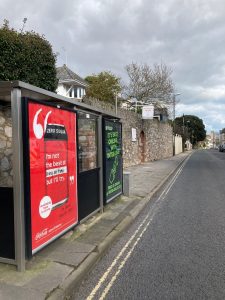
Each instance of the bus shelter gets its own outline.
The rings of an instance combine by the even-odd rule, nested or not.
[[[75,226],[98,211],[103,211],[104,205],[122,193],[122,126],[117,116],[85,104],[19,81],[0,82],[0,157],[1,161],[0,180],[1,209],[0,214],[0,262],[16,265],[19,271],[25,270],[26,259],[30,258],[37,252]]]

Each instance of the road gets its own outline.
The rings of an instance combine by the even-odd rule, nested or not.
[[[215,150],[203,150],[194,152],[188,160],[183,164],[175,175],[170,181],[150,203],[128,230],[97,265],[73,295],[72,299],[201,299],[225,299],[225,153],[221,153]]]

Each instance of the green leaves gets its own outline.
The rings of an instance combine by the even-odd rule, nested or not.
[[[176,133],[183,135],[184,134],[185,139],[188,138],[191,140],[192,144],[197,144],[197,142],[202,141],[206,138],[206,133],[205,126],[202,120],[196,116],[192,115],[185,115],[181,117],[177,117],[175,120],[176,128]]]
[[[53,54],[51,45],[44,37],[32,31],[31,32],[21,33],[9,28],[8,22],[5,22],[0,29],[0,80],[20,80],[45,89],[51,91],[55,91],[57,87],[56,69],[55,65],[56,61],[56,56]]]
[[[96,75],[96,74],[90,75],[92,76],[88,76],[84,79],[89,83],[89,87],[87,90],[87,96],[90,97],[98,99],[101,101],[109,102],[114,103],[115,101],[116,94],[117,94],[121,91],[120,78],[117,77],[110,72],[108,72],[104,71]]]

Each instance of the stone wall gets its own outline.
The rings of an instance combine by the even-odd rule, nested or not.
[[[134,112],[118,108],[118,115],[121,119],[122,124],[123,152],[123,163],[125,168],[129,166],[139,164],[143,162],[152,161],[170,157],[173,155],[173,150],[172,127],[167,123],[161,122],[157,119],[151,120],[142,120],[141,115]],[[87,99],[83,99],[85,103],[104,110],[110,113],[115,113],[115,106],[107,103],[101,102],[95,99]],[[132,141],[132,127],[136,133],[136,141]]]
[[[172,127],[167,123],[163,123],[157,120],[142,120],[141,115],[135,113],[124,109],[118,109],[118,117],[120,117],[123,125],[122,135],[123,141],[123,164],[125,168],[129,166],[139,164],[145,162],[166,158],[172,156],[173,147],[172,146]],[[12,187],[12,127],[11,112],[9,108],[0,109],[0,186],[5,186]],[[98,108],[110,113],[115,113],[115,107],[109,104],[100,102],[93,99],[85,99],[84,102]],[[136,133],[136,140],[134,134],[132,138],[132,127]],[[94,159],[90,158],[90,165],[96,160],[96,156]],[[90,134],[89,139],[93,140],[92,144],[94,144],[94,137]]]
[[[173,155],[173,146],[172,131],[172,127],[167,123],[163,123],[156,119],[153,120],[144,120],[143,125],[143,130],[145,133],[146,137],[145,142],[146,140],[145,162],[150,161],[158,160],[162,159],[167,158]]]
[[[13,180],[12,177],[12,127],[11,110],[12,109],[3,107],[4,108],[0,108],[0,187],[12,187]]]

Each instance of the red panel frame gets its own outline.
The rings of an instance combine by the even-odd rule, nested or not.
[[[29,166],[30,196],[30,218],[31,250],[33,254],[78,223],[77,179],[76,122],[76,113],[63,109],[30,101],[28,101],[28,132],[29,148],[28,152],[30,164]]]

